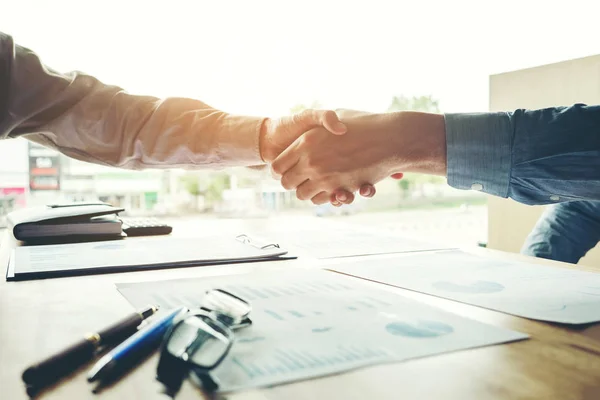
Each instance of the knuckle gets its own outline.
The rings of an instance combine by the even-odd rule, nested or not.
[[[293,182],[292,178],[285,175],[283,179],[282,177],[281,183],[283,187],[287,190],[293,190],[297,189],[299,184]]]
[[[307,200],[307,198],[305,194],[301,191],[297,191],[296,193],[296,197],[300,200],[305,201],[303,200]]]
[[[330,197],[328,193],[322,192],[317,195],[318,196],[313,197],[312,202],[317,205],[325,204],[325,203],[329,202]]]
[[[291,185],[286,177],[284,176],[281,180],[281,185],[284,189],[288,190],[292,190]]]
[[[282,175],[284,171],[282,171],[282,168],[280,164],[276,162],[275,162],[271,165],[271,169],[275,174],[280,175]]]

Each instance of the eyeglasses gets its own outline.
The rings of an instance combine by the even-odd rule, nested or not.
[[[233,331],[252,324],[249,316],[251,309],[250,304],[241,298],[221,289],[216,289],[206,292],[199,309],[187,313],[174,323],[165,335],[161,348],[160,360],[157,369],[157,379],[164,384],[169,394],[174,395],[178,392],[184,379],[191,370],[200,381],[204,390],[211,392],[218,389],[218,383],[209,373],[220,364],[229,352],[233,344],[234,338]]]

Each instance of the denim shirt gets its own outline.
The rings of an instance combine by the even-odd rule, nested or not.
[[[600,242],[600,201],[572,201],[555,204],[548,207],[544,212],[526,239],[521,250],[521,254],[572,263],[576,263]]]
[[[513,112],[501,112],[445,115],[447,150],[447,169],[448,183],[455,188],[479,190],[492,195],[509,198],[528,205],[556,203],[577,200],[600,200],[600,105],[575,104],[567,107],[557,107],[535,110],[520,109]]]

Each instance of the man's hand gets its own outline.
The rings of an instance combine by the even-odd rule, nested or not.
[[[349,131],[342,137],[328,134],[322,129],[317,128],[300,137],[272,163],[273,172],[282,176],[282,185],[287,189],[297,189],[297,198],[304,200],[310,199],[318,204],[334,200],[331,195],[340,188],[350,193],[357,191],[366,183],[374,184],[386,177],[402,171],[422,172],[445,175],[445,137],[443,116],[434,114],[403,112],[403,113],[376,114],[356,113],[348,118],[343,119]]]
[[[338,188],[334,193],[330,195],[330,201],[332,205],[338,207],[344,204],[351,204],[354,200],[354,195],[342,189]],[[339,117],[346,119],[354,117],[365,116],[369,115],[369,113],[357,110],[342,109],[337,111]],[[373,197],[376,193],[376,189],[374,185],[370,183],[365,183],[360,188],[358,192],[362,197],[369,198]],[[399,180],[403,178],[403,173],[399,172],[391,175],[392,178]],[[324,197],[324,195],[320,195],[320,197]]]
[[[350,193],[356,192],[365,183],[374,184],[395,172],[395,150],[399,144],[392,143],[397,136],[390,134],[391,130],[388,126],[391,122],[386,114],[380,114],[376,121],[369,115],[352,117],[347,120],[348,131],[343,137],[328,134],[321,128],[313,129],[305,134],[284,151],[272,164],[273,171],[282,177],[281,183],[285,189],[297,189],[297,197],[302,200],[311,200],[317,204],[329,202],[334,191],[342,189]]]
[[[272,162],[276,157],[302,135],[313,128],[322,127],[330,133],[336,135],[341,135],[345,134],[347,130],[346,126],[342,123],[335,112],[330,110],[305,110],[303,112],[273,120],[268,118],[261,128],[259,144],[260,144],[260,153],[263,160],[268,163]]]
[[[346,126],[341,122],[338,116],[334,111],[328,110],[306,110],[300,113],[274,120],[268,118],[261,128],[260,137],[260,153],[263,160],[267,162],[271,162],[300,136],[313,128],[320,127],[327,129],[330,134],[339,135],[343,135],[347,130]],[[353,201],[354,195],[341,189],[336,194],[343,198],[347,205]],[[332,196],[331,203],[337,206],[339,202]]]

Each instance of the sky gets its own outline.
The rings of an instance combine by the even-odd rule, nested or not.
[[[317,101],[326,108],[351,108],[369,111],[385,111],[394,95],[431,95],[439,100],[443,112],[487,111],[489,75],[571,59],[600,53],[600,28],[597,23],[600,2],[574,0],[438,1],[366,0],[240,1],[126,0],[82,1],[60,0],[46,1],[4,0],[0,17],[0,29],[14,37],[16,42],[37,52],[45,64],[59,71],[79,70],[96,76],[105,83],[118,85],[131,93],[158,96],[180,96],[197,98],[213,106],[232,113],[274,116],[285,114],[296,104]]]
[[[217,0],[106,0],[102,1],[46,0],[3,0],[0,10],[0,30],[13,36],[16,42],[35,51],[46,65],[61,72],[79,70],[96,76],[105,83],[120,86],[130,93],[161,97],[176,96],[196,98],[226,112],[273,117],[288,114],[292,107],[317,101],[325,108],[348,108],[374,112],[385,111],[395,95],[431,95],[439,101],[442,112],[472,112],[488,110],[488,82],[491,75],[600,53],[599,1],[585,0],[556,1],[520,0],[491,1],[391,0]],[[26,171],[26,143],[8,140],[0,144],[0,170]]]

